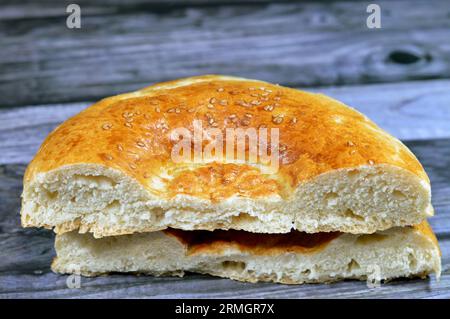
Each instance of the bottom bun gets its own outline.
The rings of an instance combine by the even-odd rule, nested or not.
[[[354,279],[378,281],[402,277],[425,276],[433,272],[439,277],[441,268],[440,251],[435,237],[428,224],[424,222],[419,225],[411,227],[399,227],[376,233],[359,235],[338,233],[328,233],[308,234],[297,232],[286,234],[255,234],[238,231],[218,231],[210,232],[169,230],[96,239],[90,234],[81,234],[74,232],[57,235],[55,244],[57,255],[52,265],[54,271],[60,273],[74,273],[88,276],[92,276],[115,272],[145,273],[158,276],[163,275],[183,276],[185,271],[208,274],[248,282],[269,281],[290,284],[329,282],[345,279]]]

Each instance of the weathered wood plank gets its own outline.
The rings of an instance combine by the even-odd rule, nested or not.
[[[83,17],[81,30],[70,30],[65,27],[65,15],[49,18],[0,20],[0,93],[2,106],[51,103],[90,100],[120,92],[132,90],[156,81],[207,73],[220,73],[250,77],[286,84],[301,86],[334,85],[450,77],[450,24],[448,3],[444,0],[420,1],[378,1],[383,10],[383,29],[371,30],[366,28],[366,2],[285,3],[249,5],[221,5],[169,6],[166,11],[157,6],[147,5],[136,11],[119,10],[117,14],[109,14],[110,7],[90,13],[86,4],[87,14]]]
[[[123,12],[136,12],[146,10],[156,10],[165,12],[176,9],[180,7],[199,6],[203,6],[214,7],[233,4],[242,5],[248,5],[252,4],[259,5],[274,2],[273,0],[177,0],[99,0],[95,1],[85,0],[77,0],[76,2],[83,10],[83,15],[96,15],[115,14]],[[0,20],[42,18],[67,16],[64,8],[75,1],[47,0],[41,0],[38,2],[31,0],[23,0],[19,1],[13,0],[2,0],[0,4]],[[275,2],[288,2],[289,0],[282,1],[278,0]]]
[[[425,141],[413,141],[406,143],[420,159],[428,173],[432,182],[433,200],[437,215],[429,220],[438,237],[442,252],[443,275],[440,282],[436,282],[434,278],[427,280],[398,280],[374,289],[368,289],[364,282],[349,281],[328,285],[289,286],[273,284],[247,284],[208,276],[190,275],[184,278],[159,278],[140,276],[118,275],[94,278],[81,278],[81,289],[68,289],[66,285],[66,276],[61,276],[51,273],[49,266],[54,255],[53,244],[53,234],[46,230],[24,229],[20,227],[18,214],[20,203],[21,182],[25,165],[0,165],[0,298],[47,298],[51,297],[84,298],[210,298],[383,298],[450,298],[450,169],[450,139]]]
[[[260,6],[274,4],[272,3],[283,4],[296,3],[301,4],[304,10],[311,10],[315,9],[322,10],[324,6],[338,8],[343,11],[352,10],[359,2],[366,6],[369,2],[362,0],[318,0],[314,1],[294,0],[279,0],[275,1],[271,0],[130,0],[126,1],[120,0],[99,0],[94,2],[89,0],[78,0],[77,3],[82,9],[83,15],[112,15],[126,12],[127,13],[148,11],[165,13],[183,8],[196,7],[205,7],[214,8],[233,5],[244,6]],[[19,2],[15,0],[3,0],[0,4],[0,20],[67,17],[66,7],[74,1],[64,0],[41,0],[38,2],[31,0],[23,0]],[[392,15],[391,9],[398,6],[405,8],[409,6],[422,6],[431,1],[427,0],[393,0],[389,7],[385,7],[387,15]],[[407,17],[418,12],[414,10],[416,12],[405,12],[402,16]],[[382,5],[389,1],[384,0],[377,2]],[[434,10],[434,14],[444,17],[438,12]]]
[[[154,10],[166,12],[172,10],[182,7],[195,6],[206,6],[211,7],[235,4],[241,5],[248,4],[265,4],[274,2],[270,0],[172,0],[103,0],[99,1],[77,0],[76,2],[83,10],[83,15],[101,15],[114,14],[126,12],[137,12],[145,10]],[[27,19],[33,18],[66,17],[65,7],[75,1],[47,0],[41,0],[37,3],[36,1],[28,0],[14,1],[16,0],[3,0],[0,4],[0,20]]]
[[[367,115],[382,127],[394,135],[404,140],[430,139],[450,137],[450,80],[436,80],[432,81],[421,81],[393,84],[353,86],[337,88],[320,88],[312,90],[327,94],[353,106]],[[89,102],[81,103],[27,107],[0,110],[0,164],[11,163],[25,163],[31,160],[39,146],[50,131],[69,117],[77,113],[90,104]]]

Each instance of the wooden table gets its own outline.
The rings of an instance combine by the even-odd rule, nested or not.
[[[382,8],[382,29],[369,31],[365,25],[367,2],[337,1],[290,3],[271,3],[267,1],[241,1],[227,0],[216,3],[199,0],[169,2],[136,0],[129,1],[107,0],[92,6],[87,0],[77,1],[82,11],[82,29],[72,30],[65,28],[65,3],[55,0],[14,2],[6,0],[0,6],[0,298],[82,297],[87,298],[177,298],[238,297],[313,298],[450,298],[450,4],[447,0],[418,1],[376,1]],[[52,233],[46,230],[22,229],[19,223],[20,196],[24,169],[46,135],[57,125],[101,97],[135,89],[158,81],[205,73],[218,73],[252,77],[282,84],[326,93],[359,109],[388,131],[404,140],[422,162],[432,181],[433,203],[437,214],[430,221],[438,237],[442,251],[442,280],[397,280],[369,290],[364,282],[349,281],[327,285],[290,286],[274,284],[249,284],[199,275],[189,275],[184,278],[161,278],[121,275],[81,279],[81,289],[67,289],[66,276],[54,275],[48,267],[54,255]]]

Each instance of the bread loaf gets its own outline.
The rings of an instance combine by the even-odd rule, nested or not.
[[[52,228],[60,234],[74,230],[100,237],[162,230],[168,228],[195,230],[231,229],[262,233],[287,233],[293,230],[312,233],[336,231],[350,233],[370,233],[392,227],[417,224],[432,214],[429,180],[420,163],[407,147],[355,110],[324,95],[309,93],[264,82],[225,76],[202,76],[158,84],[130,93],[104,99],[63,123],[49,135],[25,172],[21,217],[23,226]],[[239,160],[227,155],[220,161],[206,154],[196,162],[174,162],[172,154],[176,141],[171,134],[177,127],[193,132],[195,123],[202,125],[203,132],[213,127],[223,133],[228,128],[279,129],[279,158],[276,169],[262,161]]]

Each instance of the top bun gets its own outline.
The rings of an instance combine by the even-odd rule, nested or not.
[[[285,233],[293,229],[312,233],[330,231],[357,233],[370,233],[392,227],[417,224],[432,213],[429,179],[415,156],[398,140],[385,132],[359,112],[335,100],[320,94],[313,94],[264,82],[233,77],[209,75],[189,78],[158,84],[133,92],[103,99],[57,127],[46,139],[25,172],[21,217],[23,225],[53,228],[58,233],[70,231],[91,232],[98,237],[159,230],[169,227],[187,230],[240,229],[253,232]],[[263,160],[261,156],[251,159],[252,147],[244,147],[244,159],[236,157],[238,147],[229,153],[219,151],[208,153],[206,149],[222,133],[223,145],[234,140],[227,133],[227,129],[253,129],[259,134],[265,130],[268,136],[267,143],[261,142],[260,147],[267,146],[269,155],[279,154],[275,161]],[[192,133],[193,139],[185,145],[193,146],[184,160],[173,157],[183,138],[181,133]],[[200,149],[202,156],[195,158],[192,154]],[[280,143],[274,144],[276,129]]]

